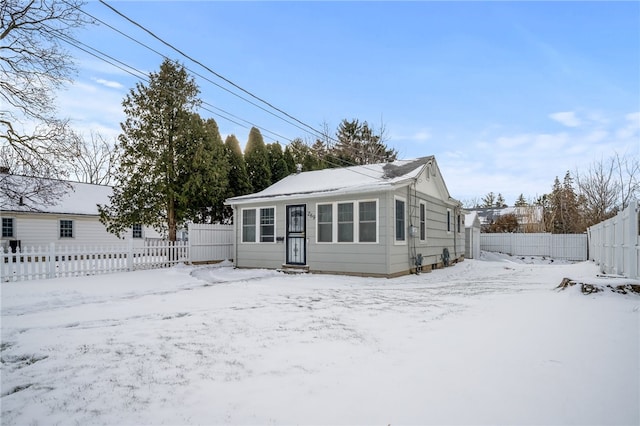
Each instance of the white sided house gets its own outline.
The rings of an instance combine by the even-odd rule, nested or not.
[[[105,226],[99,221],[98,204],[104,205],[109,203],[109,198],[113,189],[109,186],[70,182],[61,182],[69,188],[66,193],[49,205],[26,205],[20,202],[20,196],[13,199],[3,199],[0,205],[0,214],[2,230],[1,248],[7,249],[11,248],[44,247],[53,243],[57,246],[95,246],[120,245],[132,238],[135,245],[143,246],[145,238],[158,238],[162,236],[149,227],[135,226],[119,238],[106,230]],[[16,186],[30,186],[25,180],[34,179],[25,176],[5,175],[2,177],[16,180]]]
[[[434,156],[411,160],[306,172],[290,175],[260,192],[228,199],[226,203],[233,207],[235,234],[234,258],[237,268],[298,268],[312,272],[392,277],[451,264],[463,259],[465,250],[464,233],[464,217],[461,211],[461,203],[450,196]]]

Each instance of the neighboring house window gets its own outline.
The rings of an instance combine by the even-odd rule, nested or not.
[[[353,221],[354,217],[353,210],[353,203],[342,203],[337,205],[338,209],[338,242],[354,242],[354,225]]]
[[[11,238],[15,236],[14,223],[14,219],[12,218],[2,218],[2,237],[7,237]]]
[[[71,220],[60,220],[60,232],[59,234],[60,238],[73,238],[73,221]]]
[[[248,209],[246,210],[242,210],[242,242],[256,242],[256,209]]]
[[[377,242],[377,205],[376,201],[359,202],[359,242]]]
[[[142,225],[140,224],[134,224],[132,227],[132,237],[138,239],[142,238]]]
[[[332,242],[333,238],[333,204],[323,204],[317,206],[317,227],[318,225],[317,234],[317,242]]]
[[[317,234],[316,238],[318,243],[377,243],[378,237],[378,216],[377,212],[378,200],[339,202],[317,205]]]
[[[275,207],[268,207],[270,208],[248,209],[242,209],[242,242],[275,242]]]
[[[400,199],[395,199],[395,240],[399,242],[400,241],[405,241],[405,201]]]
[[[452,213],[450,209],[447,209],[447,232],[451,232],[451,222],[452,218],[451,215]]]
[[[424,202],[420,202],[419,207],[419,238],[422,242],[426,240],[426,205]]]
[[[275,242],[275,208],[261,208],[260,211],[260,242]]]

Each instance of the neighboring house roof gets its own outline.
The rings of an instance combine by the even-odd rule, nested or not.
[[[252,194],[230,198],[226,200],[226,204],[241,204],[271,199],[338,195],[386,190],[409,184],[419,176],[427,164],[435,161],[433,155],[409,160],[397,160],[391,163],[382,163],[304,172],[290,175],[275,183],[262,191]]]
[[[113,189],[109,186],[72,182],[60,181],[61,185],[66,185],[70,188],[62,196],[54,201],[49,205],[43,203],[34,205],[32,202],[22,206],[17,199],[3,199],[0,203],[0,211],[9,212],[33,212],[59,214],[99,215],[97,204],[105,205],[109,203],[109,196],[113,194]],[[32,177],[13,175],[5,175],[4,178],[12,179],[12,183],[18,187],[28,188],[36,179]]]
[[[498,217],[508,214],[514,214],[518,219],[519,225],[536,224],[543,223],[543,210],[542,206],[523,206],[521,207],[487,208],[483,208],[473,209],[472,211],[478,215],[481,225],[489,225],[495,222]]]

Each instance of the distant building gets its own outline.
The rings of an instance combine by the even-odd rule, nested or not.
[[[508,214],[514,214],[517,218],[519,226],[517,232],[528,233],[532,233],[545,232],[544,213],[542,206],[523,206],[521,207],[487,208],[468,209],[469,212],[476,212],[479,220],[482,232],[488,232],[489,227],[496,221],[498,217]]]

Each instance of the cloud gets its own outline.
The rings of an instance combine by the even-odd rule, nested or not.
[[[121,83],[115,81],[111,81],[103,79],[99,79],[93,78],[92,80],[102,85],[110,88],[121,89],[124,87]]]
[[[626,121],[626,125],[620,129],[616,132],[616,136],[620,139],[629,139],[633,137],[640,132],[640,112],[636,112],[634,113],[630,113],[625,116]]]
[[[583,123],[576,117],[575,112],[568,111],[566,112],[560,112],[554,113],[549,115],[550,118],[568,127],[578,127]]]

